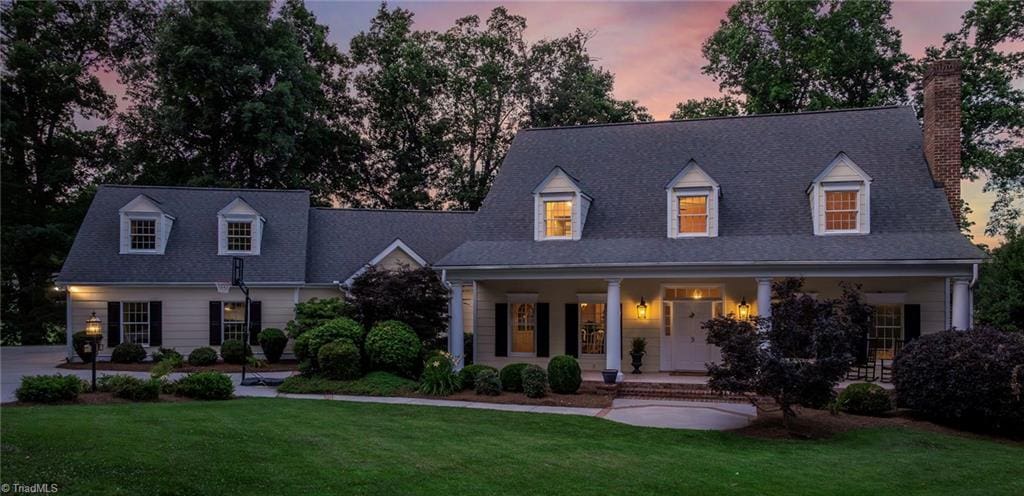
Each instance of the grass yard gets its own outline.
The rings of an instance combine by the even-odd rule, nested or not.
[[[636,428],[594,418],[445,408],[278,399],[243,399],[224,402],[207,402],[29,407],[6,407],[2,410],[0,476],[3,483],[57,483],[64,494],[238,494],[261,495],[302,494],[785,494],[1013,494],[1024,494],[1024,447],[904,429],[874,429],[849,432],[825,441],[766,440],[725,433]]]

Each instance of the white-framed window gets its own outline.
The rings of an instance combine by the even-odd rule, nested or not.
[[[233,339],[238,340],[243,340],[244,336],[245,316],[245,306],[244,302],[222,302],[222,343],[227,340]]]
[[[698,165],[692,160],[666,184],[667,200],[667,234],[669,238],[706,237],[714,237],[718,235],[718,206],[720,191],[720,185]]]
[[[120,342],[138,344],[142,346],[148,346],[150,339],[150,313],[149,302],[121,302],[121,326],[122,338]]]
[[[218,212],[218,255],[259,255],[261,251],[261,244],[263,228],[266,221],[256,210],[239,196]]]
[[[605,345],[607,314],[606,303],[602,301],[580,301],[579,306],[579,349],[581,354],[588,355],[605,355]]]
[[[132,251],[156,251],[158,244],[157,223],[157,219],[153,218],[129,218],[129,249]]]
[[[162,210],[159,202],[145,195],[139,195],[118,210],[120,227],[119,254],[161,255],[164,253],[174,220],[173,216],[169,215]]]
[[[826,188],[824,192],[825,196],[825,231],[830,232],[857,232],[859,214],[858,199],[860,192],[858,188],[840,189],[832,189]]]
[[[873,306],[874,310],[873,320],[868,341],[868,353],[870,357],[892,358],[902,342],[904,334],[903,304],[877,304]]]
[[[544,200],[544,223],[545,237],[550,239],[559,238],[572,238],[572,227],[573,221],[572,216],[573,208],[573,204],[571,200]]]
[[[677,194],[678,228],[678,232],[680,236],[693,235],[708,235],[708,195],[699,195]]]
[[[556,167],[533,189],[534,201],[534,241],[557,240],[580,240],[592,198],[584,192],[579,182],[560,167]]]
[[[819,235],[846,234],[866,234],[870,232],[870,186],[873,179],[848,157],[843,153],[839,153],[836,157],[812,182],[807,191],[810,200],[814,234]]]
[[[227,221],[227,251],[232,252],[250,252],[252,249],[252,221]]]

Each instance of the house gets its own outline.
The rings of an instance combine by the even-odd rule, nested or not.
[[[366,265],[380,263],[399,249],[402,261],[433,265],[452,287],[451,327],[474,332],[474,362],[499,366],[515,361],[543,364],[560,353],[578,356],[585,370],[621,369],[625,343],[640,336],[648,341],[644,371],[701,371],[719,352],[705,342],[700,323],[717,315],[770,315],[772,280],[803,276],[807,293],[824,297],[838,296],[840,280],[859,283],[876,312],[869,348],[889,353],[909,338],[950,328],[967,329],[971,322],[971,286],[984,254],[959,232],[960,65],[943,60],[926,73],[923,130],[912,108],[894,107],[524,130],[518,134],[481,209],[475,215],[310,209],[304,192],[101,188],[59,280],[72,287],[69,332],[91,311],[121,312],[107,324],[130,336],[136,319],[126,301],[163,300],[163,343],[186,348],[211,342],[230,314],[214,304],[232,297],[216,297],[212,283],[223,278],[224,257],[240,248],[249,250],[248,270],[262,286],[262,327],[284,325],[293,303],[309,297],[337,294],[338,286]],[[454,339],[450,351],[462,356],[462,340]],[[131,252],[137,241],[146,255]]]

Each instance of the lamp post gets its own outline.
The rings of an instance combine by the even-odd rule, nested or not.
[[[92,365],[91,368],[91,388],[94,393],[97,389],[96,384],[96,365],[99,348],[99,342],[102,336],[101,320],[97,317],[94,311],[86,321],[85,333],[89,340],[88,344],[91,348]]]

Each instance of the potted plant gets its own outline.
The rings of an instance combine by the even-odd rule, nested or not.
[[[646,339],[642,337],[637,337],[632,340],[632,348],[630,353],[632,360],[631,365],[634,367],[633,374],[641,374],[642,360],[646,353]]]
[[[616,369],[602,369],[602,376],[605,384],[610,384],[608,385],[616,384],[618,373],[619,371]]]

